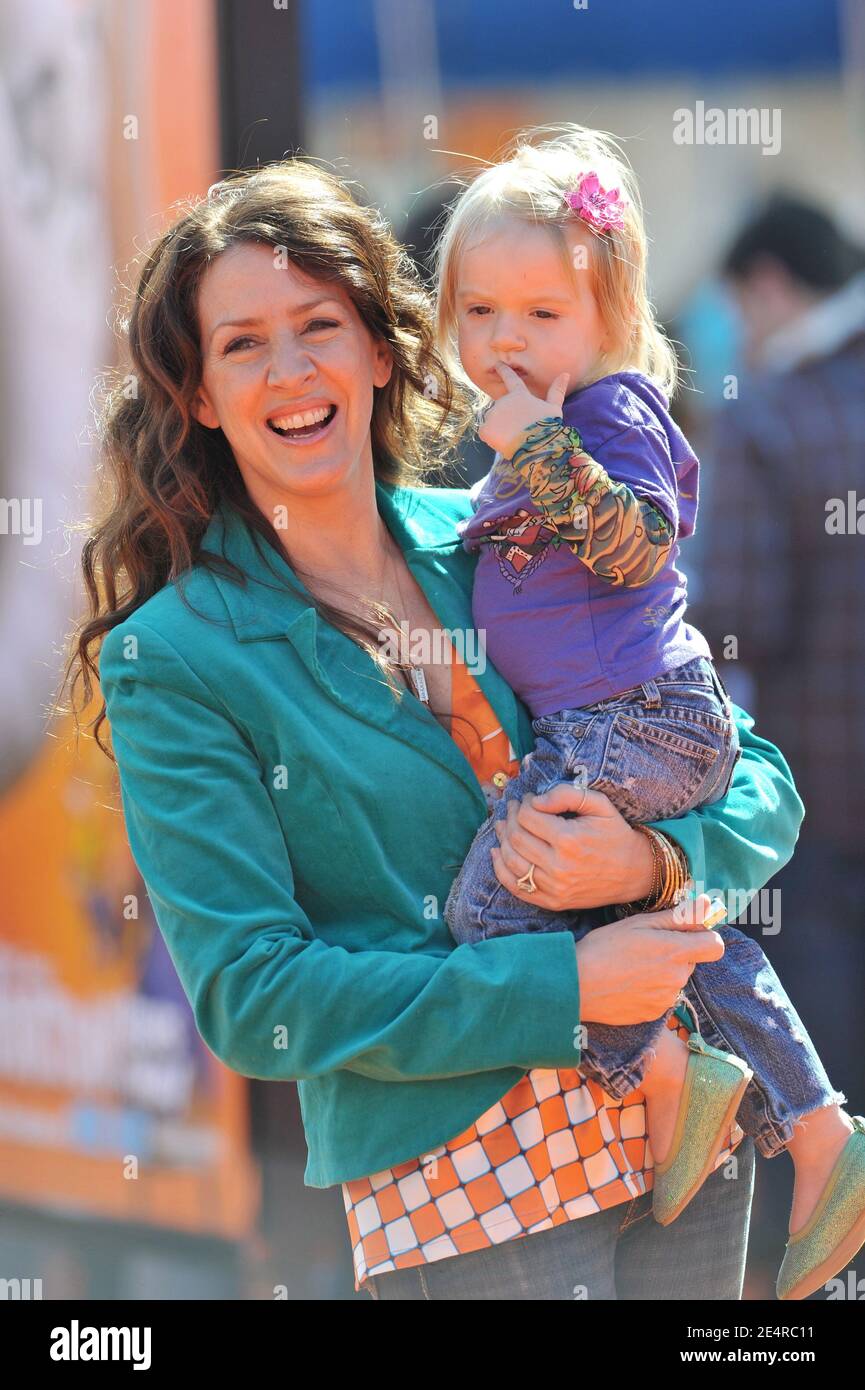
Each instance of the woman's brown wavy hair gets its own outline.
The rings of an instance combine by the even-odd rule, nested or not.
[[[76,739],[81,729],[78,706],[88,707],[98,676],[98,647],[105,634],[196,563],[246,582],[239,568],[198,548],[212,514],[223,498],[232,503],[256,533],[283,554],[276,530],[249,498],[224,433],[201,426],[190,411],[202,376],[197,296],[202,276],[215,257],[241,242],[272,245],[305,274],[343,287],[372,335],[388,342],[394,361],[389,383],[374,390],[371,439],[375,478],[386,484],[428,487],[430,476],[453,458],[453,448],[471,420],[469,393],[453,381],[435,346],[432,304],[418,272],[381,213],[356,201],[343,181],[299,157],[230,174],[201,198],[183,201],[181,215],[146,249],[130,303],[121,309],[120,328],[126,361],[103,375],[97,414],[103,473],[111,489],[96,526],[89,525],[81,562],[90,609],[74,633],[59,694],[72,677],[69,705],[54,707],[75,715]],[[368,651],[398,699],[406,689],[376,635],[386,627],[399,630],[398,620],[381,604],[368,599],[369,622],[313,597],[316,612]],[[99,736],[107,710],[104,701],[89,726],[98,745],[113,762],[113,754]],[[79,681],[84,698],[75,701]]]

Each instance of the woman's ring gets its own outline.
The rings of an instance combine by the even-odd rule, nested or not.
[[[575,779],[573,785],[583,790],[583,800],[580,806],[573,814],[578,815],[582,812],[582,808],[585,802],[587,794],[587,787],[584,782]]]
[[[521,878],[517,879],[517,886],[527,893],[531,894],[537,891],[537,887],[534,881],[534,874],[535,864],[530,864],[528,871]]]

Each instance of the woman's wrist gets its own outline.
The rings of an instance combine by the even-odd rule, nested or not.
[[[617,915],[623,917],[647,911],[655,911],[674,906],[683,898],[690,883],[690,871],[687,858],[681,846],[663,832],[649,826],[637,825],[633,827],[641,846],[635,849],[635,858],[632,867],[637,885],[633,899],[617,907]]]
[[[679,843],[666,833],[653,828],[646,827],[647,831],[659,841],[669,858],[669,869],[667,878],[660,893],[658,902],[651,910],[657,910],[676,905],[682,901],[692,884],[689,861],[685,852]]]
[[[628,901],[640,901],[651,894],[654,872],[655,857],[649,839],[633,827],[634,838],[631,863],[629,865]]]

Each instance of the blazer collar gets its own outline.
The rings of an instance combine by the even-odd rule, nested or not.
[[[253,533],[233,506],[225,501],[215,510],[202,541],[202,548],[233,561],[250,579],[246,589],[228,577],[212,572],[239,641],[288,640],[323,693],[353,715],[415,746],[448,768],[469,787],[486,810],[475,772],[452,738],[424,704],[406,689],[399,705],[361,647],[318,616],[309,591],[291,567],[284,554]],[[443,539],[441,519],[431,517],[420,501],[423,491],[388,486],[376,480],[377,507],[443,628],[456,632],[472,630],[471,581],[475,559],[462,550],[461,537],[448,525]],[[518,756],[530,750],[532,741],[531,721],[508,685],[488,660],[483,671],[474,673]]]
[[[243,641],[284,636],[288,626],[307,609],[317,618],[311,593],[291,567],[283,551],[276,550],[250,529],[235,508],[225,500],[216,507],[202,540],[202,549],[224,556],[240,568],[252,582],[246,589],[229,578],[213,574],[228,609],[238,640]],[[418,558],[430,554],[448,556],[461,547],[461,538],[454,532],[443,536],[441,519],[424,523],[424,509],[418,505],[418,491],[385,485],[375,480],[378,509],[413,570]]]

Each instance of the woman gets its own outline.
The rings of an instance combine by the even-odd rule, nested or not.
[[[457,659],[471,632],[472,557],[462,549],[454,526],[471,511],[467,492],[422,487],[464,419],[464,407],[434,350],[430,307],[409,262],[378,213],[361,207],[335,178],[290,160],[220,183],[152,245],[143,268],[128,327],[132,374],[106,399],[104,440],[116,497],[83,553],[92,613],[76,644],[85,701],[98,674],[111,727],[131,848],[205,1043],[231,1069],[267,1080],[297,1080],[309,1153],[307,1186],[343,1185],[358,1284],[379,1297],[624,1297],[740,1297],[753,1175],[752,1141],[739,1144],[737,1182],[716,1171],[671,1229],[648,1220],[651,1177],[641,1093],[614,1103],[577,1072],[582,1026],[658,1019],[673,1007],[696,962],[720,958],[723,934],[699,929],[705,898],[679,922],[670,910],[633,915],[592,932],[577,944],[568,930],[453,947],[442,914],[447,891],[487,807],[483,786],[500,785],[532,745],[529,716],[492,666]],[[603,795],[562,786],[512,811],[495,862],[508,889],[535,866],[536,901],[559,911],[634,902],[656,907],[658,850],[701,882],[754,891],[791,855],[803,812],[784,759],[737,711],[743,754],[725,801],[662,826],[655,841],[629,827]],[[405,623],[412,636],[413,670],[398,663],[389,644]]]

